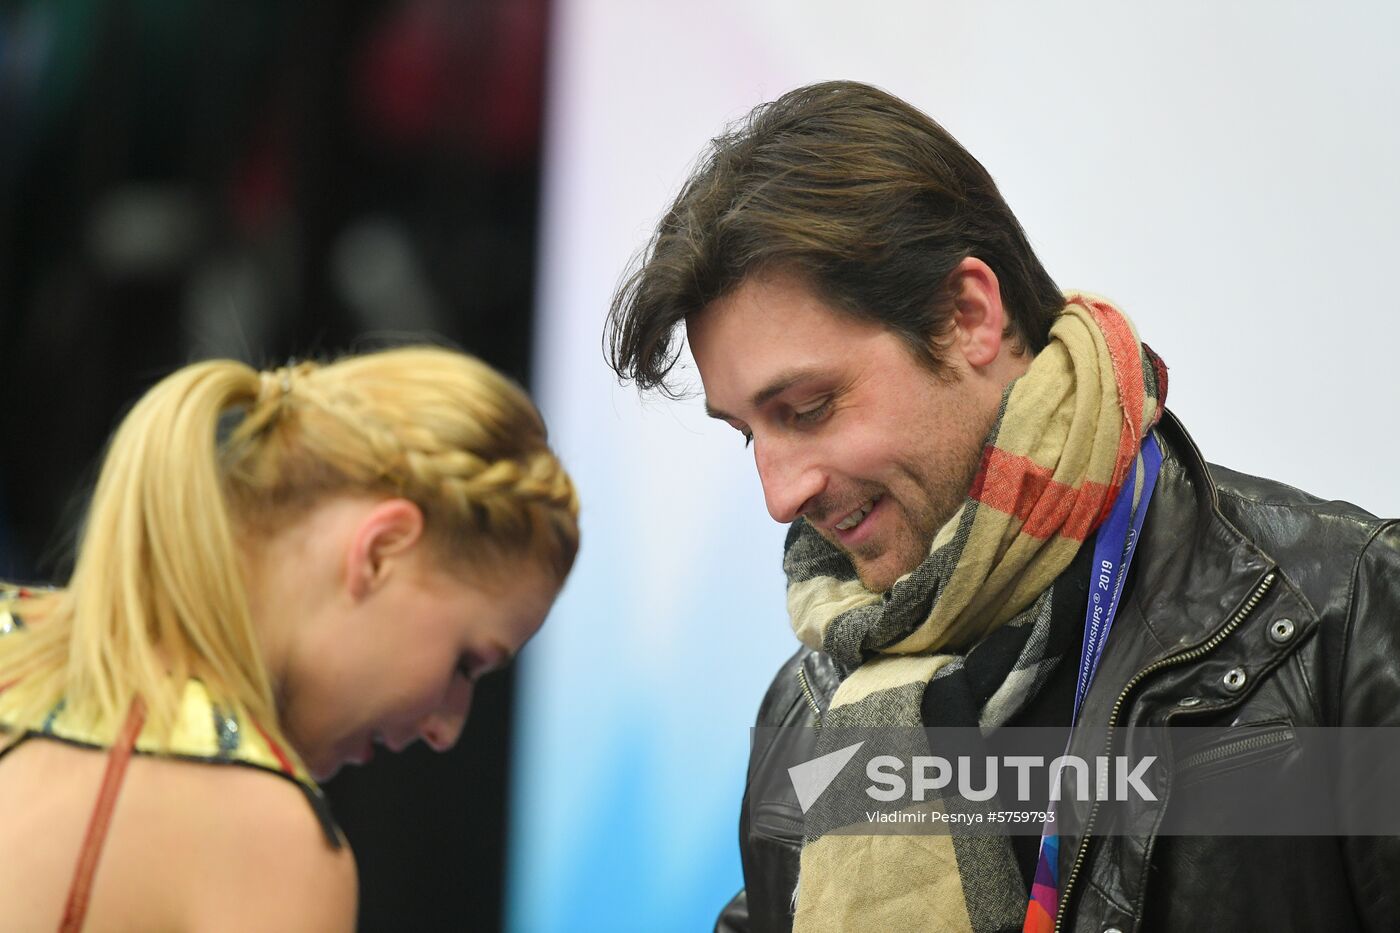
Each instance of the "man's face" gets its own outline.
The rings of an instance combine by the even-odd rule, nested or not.
[[[965,500],[999,406],[1001,389],[975,377],[960,353],[956,334],[945,355],[952,376],[936,376],[914,357],[902,339],[883,326],[854,319],[829,306],[796,275],[775,274],[751,278],[727,296],[687,319],[687,336],[702,379],[708,411],[750,438],[769,513],[782,524],[804,516],[822,535],[850,556],[863,583],[872,591],[884,591],[923,560],[935,534]]]

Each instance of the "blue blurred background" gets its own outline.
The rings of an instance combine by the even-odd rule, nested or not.
[[[783,613],[779,527],[768,519],[751,461],[733,432],[704,418],[698,401],[645,400],[613,380],[600,349],[610,294],[707,140],[759,103],[806,82],[845,76],[881,85],[926,109],[986,163],[1060,285],[1098,291],[1119,301],[1172,368],[1171,403],[1213,461],[1398,514],[1395,353],[1400,313],[1389,273],[1400,238],[1400,60],[1393,53],[1400,13],[1387,3],[1201,2],[1149,9],[1104,2],[949,3],[720,0],[702,6],[623,0],[241,0],[45,0],[0,3],[0,338],[8,377],[0,382],[0,576],[62,580],[72,526],[102,443],[124,406],[160,374],[191,359],[223,354],[262,363],[416,337],[453,341],[530,385],[583,495],[584,549],[557,609],[514,671],[486,680],[462,745],[446,757],[414,751],[338,777],[329,789],[360,859],[363,930],[703,931],[740,884],[736,826],[750,722],[771,672],[795,646]]]

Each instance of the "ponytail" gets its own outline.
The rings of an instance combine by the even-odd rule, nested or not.
[[[173,726],[186,679],[199,677],[215,700],[272,727],[276,722],[272,689],[251,620],[215,443],[220,417],[233,406],[254,406],[263,383],[255,369],[233,361],[212,361],[184,367],[152,388],[125,417],[110,443],[81,536],[77,561],[68,589],[40,598],[33,608],[39,622],[23,635],[0,643],[0,684],[21,679],[27,688],[0,694],[2,717],[25,728],[35,728],[59,697],[77,714],[106,725],[118,724],[135,698],[144,700],[148,721],[163,735]]]

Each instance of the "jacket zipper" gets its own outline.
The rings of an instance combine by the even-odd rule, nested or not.
[[[821,712],[810,686],[803,667],[799,666],[797,669],[797,677],[803,695],[808,705],[811,709],[816,719],[816,724],[819,728],[821,724]]]
[[[1290,741],[1295,737],[1292,728],[1269,733],[1229,742],[1188,756],[1179,762],[1178,769],[1180,771],[1217,761],[1245,751],[1259,750]]]
[[[1265,575],[1245,603],[1227,623],[1204,643],[1193,649],[1160,660],[1138,672],[1124,687],[1113,705],[1108,723],[1105,753],[1111,757],[1117,721],[1127,697],[1138,684],[1147,677],[1165,668],[1201,657],[1213,650],[1247,618],[1275,582],[1277,573],[1271,571]],[[1072,867],[1060,895],[1053,932],[1060,933],[1074,884],[1083,866],[1098,810],[1098,800],[1092,804]]]

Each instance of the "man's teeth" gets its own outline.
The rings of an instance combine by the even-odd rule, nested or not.
[[[856,526],[873,508],[876,500],[872,499],[838,523],[834,527],[838,530],[848,530]]]

